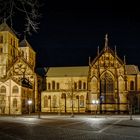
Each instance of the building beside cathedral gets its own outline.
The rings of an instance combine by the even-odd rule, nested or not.
[[[140,113],[140,73],[137,65],[130,65],[126,64],[126,60],[121,60],[118,55],[116,49],[114,50],[111,49],[108,44],[108,39],[107,34],[105,38],[105,43],[103,48],[100,52],[98,47],[97,55],[92,62],[89,58],[89,66],[73,67],[49,67],[46,73],[46,90],[42,92],[41,97],[41,108],[42,112],[70,112],[74,113],[87,112],[95,111],[99,113],[126,113],[131,112],[136,113]]]
[[[34,70],[35,68],[36,57],[36,53],[35,52],[31,46],[25,38],[21,41],[20,42],[13,30],[9,27],[5,21],[0,25],[0,114],[9,114],[7,115],[16,114],[21,114],[29,112],[29,108],[30,110],[31,111],[36,110],[37,106],[37,75]],[[28,101],[31,100],[32,102],[31,106],[29,106]]]

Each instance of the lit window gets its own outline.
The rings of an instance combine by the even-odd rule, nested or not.
[[[83,88],[82,87],[82,82],[80,80],[78,85],[79,89]]]
[[[0,43],[3,43],[3,36],[0,36]]]
[[[84,107],[84,96],[82,94],[80,97],[80,107]]]
[[[6,93],[6,87],[5,86],[1,86],[0,91],[0,93]]]
[[[56,106],[57,104],[56,105],[57,98],[54,94],[53,99],[53,106],[54,108],[58,106]]]
[[[59,83],[57,83],[57,89],[61,88],[59,87]]]
[[[52,88],[54,91],[55,87],[55,81],[52,81]]]
[[[48,97],[46,96],[44,96],[44,108],[48,107]]]
[[[86,83],[84,81],[83,85],[83,89],[86,89]]]
[[[134,90],[134,81],[130,81],[130,90]]]
[[[12,92],[14,93],[18,93],[19,92],[19,88],[15,85],[16,86],[13,86]]]

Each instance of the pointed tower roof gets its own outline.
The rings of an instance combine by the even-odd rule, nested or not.
[[[24,38],[19,44],[20,47],[29,47],[33,50],[34,50],[26,39],[26,35]]]
[[[7,25],[6,20],[4,20],[4,21],[0,26],[0,31],[7,31],[11,33],[12,35],[16,36],[13,30]]]

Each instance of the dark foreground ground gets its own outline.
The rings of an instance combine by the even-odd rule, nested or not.
[[[38,119],[38,115],[31,115],[29,116],[0,116],[0,140],[140,140],[140,116],[133,116],[133,120],[130,120],[130,116],[120,116],[122,115],[112,116],[108,115],[106,116],[84,115],[75,115],[74,117],[70,117],[70,115],[41,115],[41,119]]]

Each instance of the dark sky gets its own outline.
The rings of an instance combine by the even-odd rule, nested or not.
[[[77,1],[71,1],[67,0],[63,1],[44,1],[44,5],[41,10],[42,16],[40,25],[40,29],[36,35],[36,33],[31,36],[29,41],[32,46],[37,53],[37,67],[56,66],[73,66],[88,65],[88,58],[90,55],[93,60],[95,58],[98,46],[102,49],[104,45],[104,38],[106,33],[108,33],[109,41],[109,45],[113,50],[116,44],[118,54],[122,59],[125,54],[126,56],[127,64],[131,64],[140,65],[140,11],[137,3],[121,3],[113,1],[111,2],[106,1],[102,2],[95,0],[91,2],[87,0],[83,2]]]

